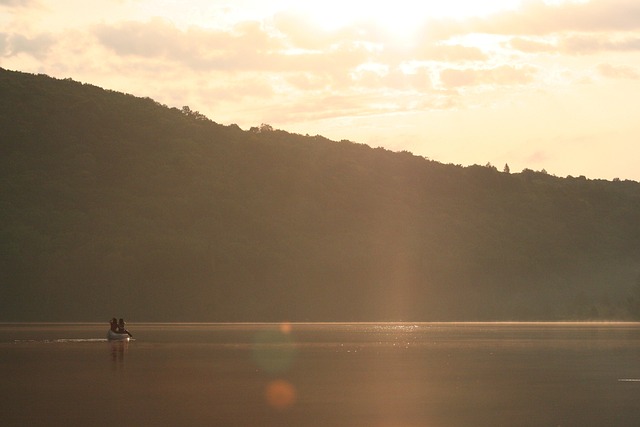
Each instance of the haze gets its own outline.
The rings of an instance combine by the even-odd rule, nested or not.
[[[390,2],[210,1],[106,0],[89,2],[77,0],[0,0],[0,67],[77,80],[154,99],[171,106],[187,105],[222,124],[236,123],[245,129],[265,123],[288,131],[354,141],[399,151],[406,150],[444,163],[494,165],[501,169],[507,162],[513,172],[523,169],[547,170],[550,174],[640,180],[640,169],[635,165],[638,155],[640,72],[640,7],[637,0],[552,1],[504,1]]]

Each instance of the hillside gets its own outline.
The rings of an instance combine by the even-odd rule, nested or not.
[[[0,321],[103,321],[117,315],[133,321],[368,321],[623,319],[640,318],[640,183],[558,177],[539,172],[503,173],[492,167],[446,165],[405,152],[396,153],[355,143],[293,134],[266,126],[245,131],[234,125],[222,126],[189,109],[168,108],[148,98],[139,98],[72,81],[0,69]]]

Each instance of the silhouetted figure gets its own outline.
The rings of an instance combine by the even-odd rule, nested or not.
[[[116,332],[120,334],[126,334],[130,336],[128,337],[133,337],[131,333],[130,332],[126,330],[124,320],[121,318],[120,318],[117,324],[117,330]]]
[[[117,332],[118,328],[118,323],[115,317],[111,319],[110,323],[110,327],[111,331],[116,332]]]

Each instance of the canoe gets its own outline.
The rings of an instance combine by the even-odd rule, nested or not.
[[[113,341],[128,341],[131,339],[130,338],[129,334],[125,333],[120,333],[109,330],[107,335],[107,339]]]

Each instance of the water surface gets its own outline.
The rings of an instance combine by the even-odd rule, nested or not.
[[[636,426],[640,420],[640,325],[633,323],[410,323],[316,324],[128,324],[136,340],[127,343],[106,341],[107,324],[0,324],[0,406],[0,426],[19,426],[373,426]]]

